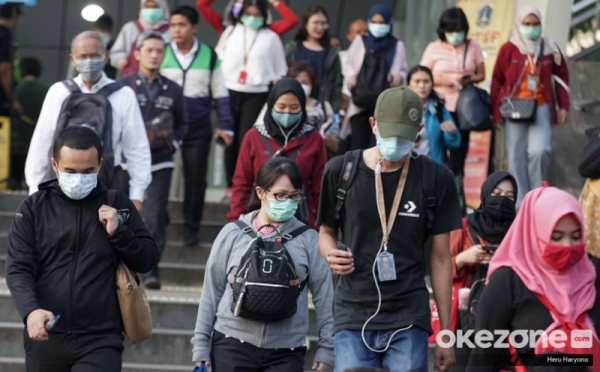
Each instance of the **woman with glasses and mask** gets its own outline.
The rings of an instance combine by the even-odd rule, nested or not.
[[[327,153],[322,136],[314,126],[307,124],[306,101],[306,96],[301,84],[295,79],[286,77],[276,83],[270,93],[267,102],[267,108],[262,123],[258,123],[246,135],[243,140],[233,182],[234,186],[232,192],[231,207],[227,217],[230,222],[235,221],[248,210],[248,204],[253,188],[258,170],[262,164],[271,158],[280,157],[286,157],[295,162],[301,170],[304,181],[302,191],[307,197],[300,204],[296,217],[309,226],[314,227],[319,204],[321,178],[327,159]]]
[[[332,309],[333,289],[332,280],[328,265],[319,253],[317,233],[311,229],[301,230],[306,227],[293,216],[304,196],[301,191],[304,186],[302,174],[298,166],[292,161],[284,157],[277,157],[266,161],[258,170],[249,207],[249,213],[242,215],[237,223],[230,223],[223,228],[215,241],[208,260],[196,324],[193,346],[193,359],[197,366],[211,364],[214,372],[252,371],[261,372],[303,372],[306,349],[306,336],[309,326],[308,289],[311,291],[317,319],[318,345],[312,370],[327,371],[334,362],[332,327],[333,320]],[[305,285],[297,298],[296,311],[291,317],[275,321],[252,320],[244,311],[244,299],[251,297],[254,283],[249,283],[243,300],[234,295],[234,283],[238,283],[239,265],[246,252],[253,249],[258,238],[266,244],[282,241],[297,278]],[[268,277],[272,266],[267,258],[261,268],[264,279]],[[239,303],[243,312],[236,312]]]
[[[329,18],[325,9],[320,6],[310,6],[304,13],[300,27],[294,40],[285,45],[286,59],[289,66],[298,61],[304,61],[310,64],[316,75],[315,93],[310,96],[324,102],[330,102],[335,113],[339,113],[342,105],[342,95],[343,75],[338,50],[331,45],[331,36],[329,30]]]

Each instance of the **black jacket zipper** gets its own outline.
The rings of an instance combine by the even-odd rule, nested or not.
[[[69,284],[69,301],[68,305],[67,328],[67,333],[72,335],[72,324],[71,320],[72,318],[73,298],[74,278],[77,268],[79,254],[81,222],[81,203],[79,200],[76,204],[76,236],[74,257],[70,275]]]

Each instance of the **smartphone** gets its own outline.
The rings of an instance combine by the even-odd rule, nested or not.
[[[50,319],[47,319],[44,324],[45,326],[46,331],[48,331],[52,329],[60,318],[60,314],[59,314],[57,315],[56,315]]]
[[[482,245],[482,248],[488,253],[493,253],[496,249],[497,251],[498,246],[496,245]]]
[[[329,134],[339,126],[340,122],[339,114],[335,114],[333,123],[329,125],[329,127],[324,131],[325,135]]]
[[[348,247],[343,243],[338,241],[336,244],[337,245],[337,249],[340,250],[344,251],[348,251]]]

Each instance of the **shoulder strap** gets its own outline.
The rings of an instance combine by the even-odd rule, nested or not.
[[[544,39],[545,38],[541,38],[540,47],[538,58],[539,63],[541,64],[542,59],[544,55],[545,44]]]
[[[122,83],[114,82],[105,86],[99,90],[97,94],[99,94],[107,98],[115,92],[119,90],[125,86]]]
[[[437,200],[435,194],[435,188],[436,172],[437,164],[424,159],[423,164],[421,176],[422,176],[422,185],[423,189],[426,199],[426,203],[427,221],[426,230],[430,233],[433,228],[434,221],[435,217],[435,209],[437,204]]]
[[[62,81],[63,85],[68,89],[70,93],[79,93],[82,91],[81,90],[74,80],[75,79],[68,79]]]
[[[240,220],[234,222],[244,233],[250,235],[254,230],[253,228],[244,222]]]
[[[467,54],[469,46],[469,42],[468,38],[465,42],[465,50],[463,60],[463,72],[466,68],[466,62]]]
[[[210,67],[210,80],[208,84],[209,92],[209,96],[212,100],[213,95],[212,88],[212,83],[213,71],[215,70],[218,58],[217,54],[213,49],[209,47],[209,50],[211,54]],[[205,46],[201,44],[198,48],[203,47]]]
[[[471,224],[469,223],[467,223],[469,231],[475,245],[480,245],[481,243],[475,230]]]
[[[341,173],[338,182],[338,188],[336,193],[337,201],[335,209],[335,215],[336,219],[340,220],[340,212],[343,206],[347,192],[356,176],[360,159],[362,155],[362,150],[348,151],[344,156],[344,160]]]
[[[467,231],[468,227],[467,226],[468,223],[465,217],[462,220],[462,234],[461,249],[460,253],[461,252],[465,251],[466,247],[466,239]]]
[[[163,33],[167,31],[168,30],[169,30],[170,25],[168,24],[164,24],[160,26],[156,31],[157,31],[162,34]]]
[[[261,140],[272,157],[275,155],[275,154],[266,137],[262,135],[258,129],[256,129],[257,133],[258,133]]]
[[[139,21],[140,20],[134,20],[133,22],[137,29],[139,33],[143,33],[144,31],[144,29],[142,25]]]
[[[305,232],[306,231],[310,230],[311,228],[305,225],[304,225],[292,231],[293,232],[287,233],[282,235],[282,239],[285,241],[289,241]]]
[[[113,207],[114,207],[114,205],[116,197],[116,190],[108,190],[107,193],[107,205]]]

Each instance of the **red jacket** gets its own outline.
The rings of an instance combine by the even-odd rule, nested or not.
[[[279,1],[278,5],[275,8],[282,17],[282,19],[273,22],[268,26],[271,30],[279,35],[282,35],[292,29],[298,22],[298,18],[295,14],[283,1]],[[221,35],[224,31],[222,16],[214,10],[211,6],[216,0],[197,0],[196,4],[200,13],[207,23]]]
[[[515,84],[519,84],[520,80],[527,56],[521,53],[517,47],[511,42],[507,42],[501,48],[499,52],[493,74],[491,88],[491,102],[494,119],[499,122],[503,121],[500,112],[500,107],[503,99],[511,94]],[[568,92],[559,84],[555,84],[555,93],[552,89],[552,75],[556,75],[569,85],[569,72],[564,56],[561,55],[562,62],[560,66],[555,64],[553,55],[545,55],[541,62],[540,83],[545,97],[551,108],[553,124],[557,122],[557,116],[556,103],[559,108],[568,110],[570,106],[570,101]],[[519,88],[517,87],[516,95]]]
[[[316,220],[320,195],[321,182],[323,171],[327,161],[327,154],[323,139],[318,131],[314,130],[302,135],[288,143],[286,150],[288,154],[294,153],[295,149],[300,148],[293,161],[298,165],[303,177],[305,194],[309,215],[309,226],[314,227]],[[237,221],[240,215],[247,213],[247,208],[259,167],[272,157],[261,139],[257,129],[253,128],[245,135],[241,146],[233,179],[233,185],[230,211],[227,215],[228,220],[232,222]],[[275,153],[283,146],[269,137],[267,140]]]

